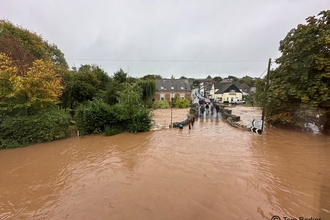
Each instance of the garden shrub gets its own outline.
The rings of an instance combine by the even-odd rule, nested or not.
[[[136,133],[137,132],[142,132],[149,131],[151,127],[151,122],[150,111],[147,109],[141,109],[133,118],[129,120],[129,123],[127,123],[127,131]]]
[[[97,100],[89,101],[85,102],[78,107],[76,111],[75,118],[76,124],[80,134],[82,135],[96,133],[100,133],[104,131],[105,127],[105,125],[116,124],[117,122],[114,118],[111,108],[112,107],[101,100],[95,99]]]
[[[110,136],[118,134],[122,132],[123,132],[122,128],[121,128],[117,126],[112,126],[106,125],[105,128],[105,136]]]
[[[70,114],[59,109],[54,108],[40,112],[37,114],[29,116],[13,117],[9,117],[4,119],[0,125],[0,148],[4,149],[25,146],[36,143],[41,143],[64,138],[66,137],[68,129],[70,122]]]
[[[190,107],[190,101],[186,99],[177,98],[174,102],[174,107],[177,108],[186,108]]]
[[[152,106],[153,109],[166,109],[170,108],[170,107],[169,103],[165,100],[155,100]]]
[[[105,135],[109,136],[125,131],[134,132],[138,132],[149,131],[151,127],[151,119],[150,112],[147,108],[142,105],[130,105],[123,103],[119,103],[112,106],[105,103],[101,100],[95,100],[91,101],[88,101],[80,105],[77,109],[75,116],[76,124],[80,134],[82,135],[105,132]]]

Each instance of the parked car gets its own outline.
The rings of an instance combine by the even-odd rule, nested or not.
[[[243,100],[235,99],[234,98],[232,102],[231,100],[231,104],[245,104],[245,101]]]

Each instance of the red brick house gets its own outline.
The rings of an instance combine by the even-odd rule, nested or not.
[[[154,98],[154,100],[166,100],[170,103],[171,98],[182,98],[190,100],[191,95],[191,91],[190,84],[188,79],[156,79],[156,92]]]

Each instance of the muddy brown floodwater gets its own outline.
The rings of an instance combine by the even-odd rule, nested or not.
[[[319,134],[309,134],[266,127],[263,135],[259,135],[232,127],[220,117],[209,117],[198,118],[192,130],[186,129],[164,129],[137,134],[125,133],[109,137],[94,135],[73,138],[16,149],[0,151],[0,219],[156,219],[269,219],[273,216],[296,218],[300,217],[330,219],[330,137]],[[260,116],[260,109],[246,108],[240,106],[234,109],[234,114],[241,114],[243,122],[250,123],[253,117]],[[164,118],[169,116],[164,112]],[[157,121],[161,124],[167,122]]]

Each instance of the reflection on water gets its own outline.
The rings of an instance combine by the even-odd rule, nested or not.
[[[134,134],[125,133],[110,137],[98,135],[69,139],[17,149],[0,151],[1,180],[0,185],[0,219],[226,219],[269,219],[274,215],[296,218],[302,216],[307,218],[314,217],[330,218],[330,141],[329,137],[268,128],[262,136],[256,134],[233,128],[220,118],[204,118],[198,118],[191,131],[186,126],[183,130],[173,129]]]

